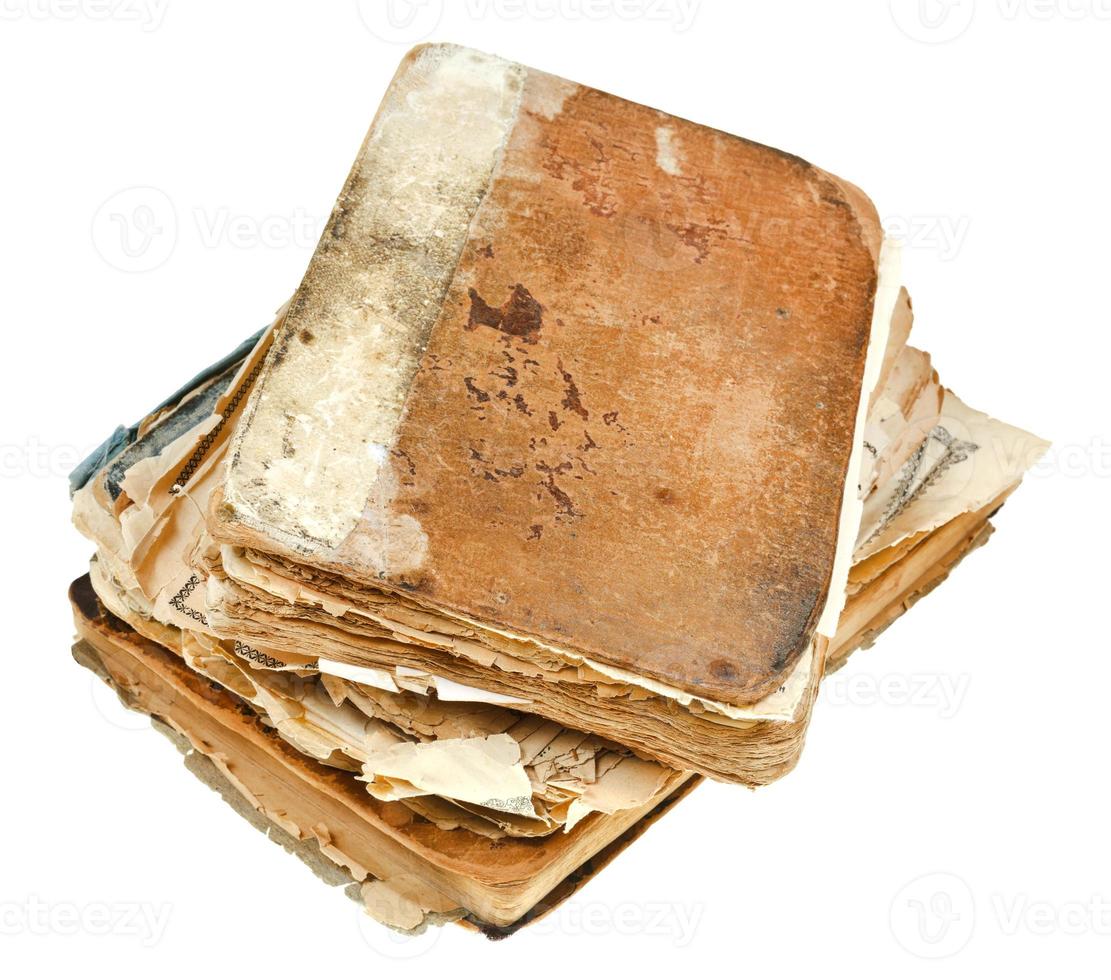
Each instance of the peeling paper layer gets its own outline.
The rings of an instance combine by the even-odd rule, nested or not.
[[[520,746],[509,735],[493,735],[484,738],[401,744],[369,754],[364,770],[370,792],[380,800],[402,799],[412,795],[435,795],[530,818],[538,818],[532,799],[531,784],[520,761]]]

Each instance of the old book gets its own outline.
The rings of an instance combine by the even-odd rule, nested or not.
[[[351,775],[322,765],[294,751],[256,718],[233,692],[218,689],[190,671],[176,655],[131,630],[102,607],[86,577],[75,582],[70,593],[79,638],[74,657],[116,689],[124,703],[155,718],[185,739],[184,751],[202,755],[221,778],[230,802],[240,799],[291,842],[314,841],[318,850],[313,864],[327,881],[354,885],[353,895],[381,920],[399,929],[412,930],[432,922],[462,920],[496,935],[548,912],[615,856],[697,783],[697,777],[678,780],[642,805],[619,816],[594,816],[571,835],[553,835],[538,846],[533,841],[495,840],[465,829],[443,830],[399,804],[375,801]]]
[[[214,713],[198,703],[187,724],[159,709],[201,690],[223,692],[258,738],[224,743],[214,766],[296,769],[304,807],[330,818],[285,827],[346,870],[374,915],[405,929],[452,916],[498,929],[521,923],[568,891],[583,862],[598,860],[703,776],[760,786],[796,764],[822,677],[887,627],[992,532],[991,520],[1046,443],[970,408],[942,385],[928,354],[909,345],[913,317],[895,249],[883,242],[871,203],[855,188],[793,157],[479,53],[441,44],[406,57],[373,124],[300,289],[272,323],[128,429],[122,427],[73,476],[75,525],[96,544],[88,585],[97,595],[77,608],[82,657],[147,712],[165,719],[203,755]],[[448,860],[462,841],[517,842],[544,856],[527,888]],[[345,798],[412,827],[427,849],[383,842],[377,823],[349,824],[339,847],[328,786],[343,785]],[[258,794],[232,777],[234,797],[255,806]]]
[[[854,187],[788,155],[473,51],[432,45],[407,57],[383,102],[257,384],[220,493],[220,539],[381,594],[518,641],[539,660],[560,660],[703,704],[751,705],[776,692],[799,663],[809,664],[818,627],[833,632],[850,544],[838,520],[855,529],[852,487],[864,388],[872,390],[898,282],[880,270],[880,227],[873,208]]]
[[[276,654],[215,631],[208,620],[206,575],[212,551],[205,514],[206,473],[219,473],[229,425],[234,425],[270,334],[267,330],[247,354],[224,361],[129,430],[130,434],[89,472],[76,474],[75,521],[99,546],[88,578],[73,591],[79,634],[97,652],[98,669],[85,649],[81,660],[106,676],[135,706],[186,730],[169,708],[194,692],[223,688],[241,716],[253,714],[271,765],[289,766],[295,756],[316,772],[321,765],[359,797],[392,805],[393,822],[417,826],[447,846],[455,839],[547,838],[602,824],[575,858],[602,844],[610,827],[622,842],[654,800],[677,798],[678,788],[694,785],[686,774],[631,756],[620,747],[557,726],[522,710],[523,699],[510,698],[401,665],[376,671],[284,650]],[[349,880],[372,913],[395,928],[416,928],[453,918],[499,930],[521,925],[571,891],[582,874],[567,876],[566,862],[538,880],[551,892],[522,891],[494,908],[477,883],[445,900],[438,861],[424,851],[403,869],[380,862],[373,873],[335,844],[334,820],[296,823],[283,808],[280,824],[297,841],[317,842],[319,860]],[[988,520],[1009,489],[978,510],[967,512],[894,545],[877,548],[851,568],[848,602],[829,654],[831,666],[865,643],[947,574],[952,565],[991,531]],[[513,738],[510,754],[491,755],[478,780],[437,782],[437,769],[414,770],[418,749],[405,761],[407,772],[382,766],[395,748],[431,745],[453,762],[491,736]],[[260,808],[260,792],[243,783],[244,766],[232,747],[193,729],[194,753],[216,752],[211,765],[238,773],[228,793],[248,808]],[[352,843],[363,857],[377,848],[374,830],[365,830]],[[157,671],[139,676],[134,662],[144,650]],[[503,787],[524,777],[532,799]],[[607,844],[588,864],[595,869],[617,845]],[[310,799],[319,791],[310,780],[300,792]],[[930,497],[906,505],[912,514]],[[327,798],[307,805],[317,808],[331,806]],[[926,510],[936,520],[936,504]]]
[[[873,502],[941,418],[941,397],[924,356],[906,347],[910,311],[871,203],[851,185],[789,155],[473,51],[432,45],[406,57],[367,136],[310,267],[282,322],[230,444],[228,467],[214,497],[212,537],[223,548],[206,597],[218,628],[264,645],[310,643],[326,659],[380,668],[404,656],[404,665],[532,701],[538,713],[612,737],[670,765],[755,785],[781,775],[794,760],[821,669],[822,651],[836,631],[862,511],[857,479],[871,445],[875,463],[866,475]],[[305,602],[301,617],[272,608],[295,591]],[[1020,451],[1004,480],[1017,481],[1030,453]],[[891,386],[869,429],[868,403]]]

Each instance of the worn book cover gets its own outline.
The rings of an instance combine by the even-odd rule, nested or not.
[[[775,691],[806,651],[829,599],[839,608],[848,555],[837,556],[845,509],[855,504],[854,459],[873,319],[885,329],[891,311],[876,317],[880,231],[874,208],[854,187],[797,158],[498,58],[451,46],[428,46],[406,58],[378,112],[237,429],[218,511],[222,539],[278,554],[554,650],[695,695],[733,704],[751,703]]]

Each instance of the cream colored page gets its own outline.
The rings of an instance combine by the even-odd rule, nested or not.
[[[871,395],[879,379],[892,321],[901,287],[901,257],[899,246],[886,238],[881,245],[876,293],[868,348],[865,361],[853,443],[842,500],[836,551],[825,605],[817,623],[816,632],[826,637],[834,636],[844,606],[849,572],[854,559],[853,550],[861,520],[863,506],[858,495],[857,478],[861,470],[864,447],[864,433]]]
[[[857,562],[918,532],[932,530],[965,512],[980,509],[1018,481],[1048,448],[1048,443],[1030,433],[970,408],[951,392],[945,391],[940,420],[928,439],[887,485],[878,488],[867,500],[854,556]]]

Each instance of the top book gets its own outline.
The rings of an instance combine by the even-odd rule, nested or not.
[[[856,484],[863,420],[891,314],[880,279],[880,226],[873,206],[858,189],[794,156],[485,54],[449,45],[431,45],[407,55],[387,92],[232,436],[227,474],[212,511],[218,538],[428,609],[650,687],[733,705],[750,705],[777,691],[822,633],[833,635],[860,515]]]

